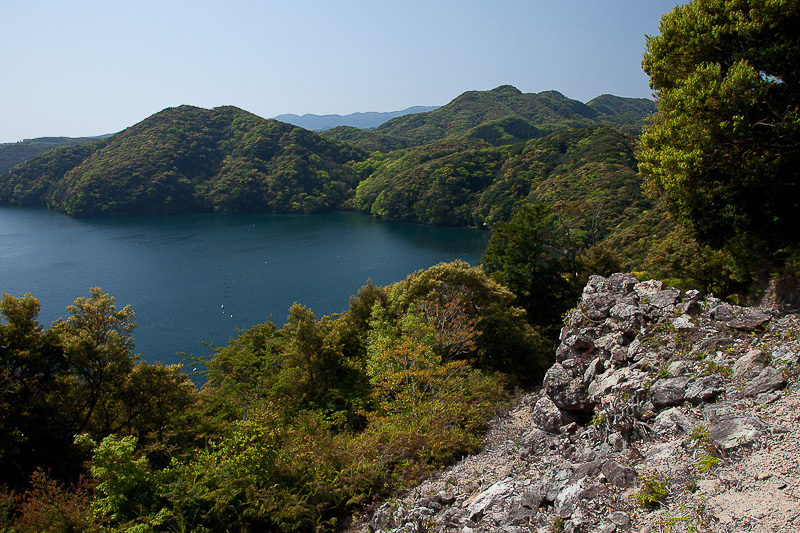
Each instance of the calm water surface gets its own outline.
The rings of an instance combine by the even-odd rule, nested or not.
[[[41,323],[46,326],[59,317],[67,317],[65,308],[79,296],[89,296],[89,287],[98,286],[116,298],[118,308],[130,303],[137,316],[136,351],[148,362],[181,363],[180,351],[205,356],[208,352],[201,342],[223,345],[241,329],[270,320],[282,326],[293,301],[309,307],[318,317],[347,310],[348,300],[368,279],[381,286],[403,279],[412,271],[460,258],[475,264],[488,243],[489,232],[459,228],[439,228],[377,221],[354,212],[319,215],[204,215],[75,219],[43,209],[0,207],[0,290],[19,297],[28,291],[42,302]]]

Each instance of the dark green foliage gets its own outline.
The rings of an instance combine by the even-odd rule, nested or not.
[[[660,35],[648,38],[642,65],[658,98],[659,111],[643,134],[640,145],[640,169],[656,192],[660,193],[670,212],[702,243],[724,249],[748,269],[756,258],[768,266],[779,266],[785,256],[776,252],[797,247],[800,230],[800,212],[797,207],[800,160],[800,70],[800,46],[797,28],[800,23],[800,7],[795,0],[738,2],[715,0],[697,0],[677,7],[661,18]]]
[[[493,227],[493,234],[486,251],[481,260],[482,267],[489,276],[511,290],[516,295],[516,303],[525,309],[530,323],[544,328],[554,337],[561,324],[563,314],[573,306],[579,294],[575,277],[576,271],[574,256],[567,241],[568,236],[558,232],[556,217],[545,204],[520,205],[509,222],[500,222]]]
[[[510,116],[493,121],[484,123],[469,130],[463,134],[463,138],[471,138],[483,140],[494,146],[512,144],[526,140],[543,136],[544,132],[529,122],[519,117],[514,116]]]
[[[222,107],[211,110],[182,106],[165,110],[107,139],[87,145],[52,152],[31,160],[0,177],[0,202],[22,205],[43,205],[75,215],[163,214],[214,211],[227,213],[250,212],[317,212],[338,209],[348,197],[356,184],[351,164],[365,158],[366,153],[349,145],[324,139],[309,131],[276,121],[268,121],[233,107]]]
[[[349,143],[370,152],[380,152],[387,153],[392,151],[409,147],[416,144],[409,140],[379,133],[371,129],[366,130],[350,126],[340,126],[324,131],[322,136]]]
[[[568,205],[577,210],[589,245],[602,240],[615,228],[639,216],[650,204],[644,198],[636,171],[631,138],[607,127],[596,127],[562,132],[505,147],[493,148],[482,142],[462,140],[443,141],[374,158],[362,164],[369,176],[362,180],[356,191],[354,207],[379,218],[436,224],[487,227],[510,218],[512,211],[517,204],[543,202]]]
[[[101,137],[83,137],[79,138],[61,137],[41,137],[43,138],[26,139],[22,141],[14,143],[4,143],[0,144],[0,175],[21,163],[41,154],[62,146],[69,146],[89,143],[97,140]]]
[[[416,144],[423,144],[442,139],[460,137],[476,126],[513,116],[518,117],[540,128],[546,132],[550,132],[557,128],[581,127],[596,124],[595,119],[598,113],[581,102],[567,98],[555,91],[548,91],[536,94],[530,93],[524,94],[512,86],[506,85],[489,91],[471,91],[464,93],[446,105],[429,112],[395,118],[376,128],[376,132],[396,137],[412,139]]]
[[[598,121],[606,125],[614,127],[626,133],[637,136],[641,134],[645,118],[657,112],[657,106],[652,100],[641,98],[624,98],[605,94],[588,101],[587,105],[599,113]]]
[[[81,451],[72,444],[74,435],[85,431],[100,439],[110,433],[133,434],[145,440],[158,440],[182,423],[180,413],[194,402],[194,386],[178,368],[137,362],[132,350],[133,312],[127,307],[117,311],[113,298],[94,288],[90,298],[78,298],[68,309],[71,315],[65,320],[59,320],[46,330],[38,324],[39,302],[29,295],[17,299],[4,293],[0,306],[0,410],[0,480],[15,487],[24,486],[36,468],[42,467],[61,480],[75,480],[81,469]]]

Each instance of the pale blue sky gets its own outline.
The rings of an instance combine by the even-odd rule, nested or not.
[[[374,0],[311,1],[233,0],[214,2],[198,0],[123,1],[0,0],[0,143],[42,136],[86,136],[117,132],[167,107],[189,104],[204,107],[234,105],[266,118],[285,113],[346,114],[356,112],[398,110],[417,105],[443,105],[467,90],[487,90],[508,83],[527,93],[556,89],[569,97],[585,101],[604,93],[633,97],[652,96],[640,64],[647,34],[657,34],[660,17],[679,3],[672,0],[414,0],[390,2]]]

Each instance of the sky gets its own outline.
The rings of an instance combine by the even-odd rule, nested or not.
[[[187,104],[208,108],[231,104],[266,118],[286,113],[343,114],[372,111],[393,111],[419,105],[444,105],[467,90],[489,90],[509,83],[525,93],[555,90],[583,102],[605,93],[628,97],[653,97],[640,63],[647,35],[657,35],[660,17],[680,2],[661,0],[336,0],[225,0],[137,0],[0,0],[0,143],[45,136],[92,136],[118,132],[165,108]]]

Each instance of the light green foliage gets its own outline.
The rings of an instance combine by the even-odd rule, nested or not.
[[[151,521],[145,518],[152,511],[159,501],[157,494],[161,479],[160,473],[153,471],[147,458],[137,453],[137,438],[129,436],[121,438],[111,435],[107,437],[97,446],[86,434],[76,437],[77,445],[93,448],[92,475],[97,483],[94,500],[92,506],[97,516],[102,519],[108,519],[120,526],[121,531],[137,532],[153,531],[149,526]]]
[[[668,512],[664,512],[664,518],[655,523],[662,526],[664,533],[671,533],[678,524],[683,524],[687,533],[700,533],[707,531],[712,522],[712,517],[708,512],[704,502],[696,508],[690,508],[682,504],[680,506],[680,514],[676,516],[672,515]]]
[[[700,456],[696,465],[699,472],[703,473],[708,471],[719,465],[720,459],[712,455],[706,454]]]
[[[650,510],[657,508],[668,493],[667,482],[657,474],[652,474],[642,478],[642,485],[639,491],[634,493],[633,497],[640,507]]]
[[[115,392],[120,389],[133,368],[138,357],[132,353],[133,341],[131,334],[136,325],[133,321],[135,315],[129,305],[118,311],[113,297],[106,294],[97,286],[90,290],[91,298],[79,297],[67,309],[71,315],[65,320],[60,319],[52,325],[61,338],[66,356],[77,382],[74,401],[78,405],[81,419],[76,433],[81,433],[90,428],[110,434],[112,410],[109,405]]]
[[[797,26],[800,21],[800,6],[792,0],[761,0],[746,3],[717,0],[697,0],[677,7],[662,18],[659,36],[648,37],[642,68],[651,76],[651,87],[657,92],[659,112],[641,137],[639,170],[648,180],[651,187],[663,195],[671,212],[703,243],[716,247],[726,246],[744,264],[752,264],[752,257],[765,258],[778,249],[796,245],[800,219],[795,205],[800,141],[800,92],[798,72],[800,61]]]

